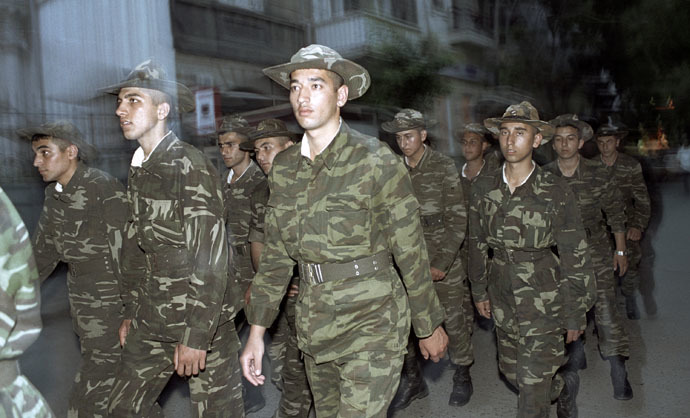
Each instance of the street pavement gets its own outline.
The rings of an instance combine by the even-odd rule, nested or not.
[[[580,418],[640,417],[690,417],[690,397],[687,389],[690,384],[690,361],[684,356],[689,354],[690,335],[687,331],[690,320],[690,223],[690,198],[679,181],[661,184],[654,192],[654,218],[650,229],[646,232],[644,244],[647,252],[643,262],[642,297],[638,298],[643,317],[638,321],[626,321],[631,341],[631,358],[628,362],[629,377],[635,396],[630,402],[613,400],[608,364],[599,357],[591,324],[586,333],[588,368],[580,372],[581,384],[578,400]],[[39,339],[24,355],[21,362],[23,371],[45,396],[58,417],[66,417],[68,392],[79,361],[78,342],[71,328],[65,281],[66,269],[62,267],[42,285],[42,311],[44,328]],[[426,364],[424,370],[431,393],[428,397],[415,401],[406,409],[395,414],[395,418],[416,417],[484,417],[488,418],[511,417],[516,413],[517,398],[500,377],[497,369],[495,339],[492,331],[476,328],[473,338],[476,360],[471,370],[475,392],[469,404],[461,408],[449,407],[447,403],[452,383],[453,371],[446,360],[436,364]],[[167,417],[191,417],[186,384],[182,379],[174,378],[161,399]],[[271,383],[261,388],[267,404],[263,409],[247,416],[258,418],[271,417],[276,409],[280,394]],[[271,370],[265,361],[264,371]],[[555,405],[550,416],[556,416]]]

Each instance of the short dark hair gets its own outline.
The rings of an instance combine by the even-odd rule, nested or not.
[[[48,140],[52,141],[56,145],[57,145],[60,151],[66,150],[70,145],[74,145],[73,143],[67,140],[61,138],[57,138],[52,136],[38,133],[40,134],[34,134],[31,139],[32,143],[42,140]]]
[[[330,78],[334,85],[335,89],[336,90],[341,87],[344,83],[344,79],[338,74],[332,71],[328,70],[327,71],[328,77]]]
[[[162,103],[168,103],[172,107],[174,107],[174,104],[170,95],[164,92],[159,90],[149,89],[149,94],[152,100],[152,103],[157,106]]]
[[[566,121],[558,124],[553,128],[555,129],[565,127],[571,127],[575,129],[576,129],[577,133],[578,139],[582,139],[582,131],[579,127],[574,124],[573,124]]]

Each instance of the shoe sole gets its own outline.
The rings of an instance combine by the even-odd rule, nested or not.
[[[428,387],[425,387],[425,389],[411,397],[406,403],[396,408],[391,407],[391,411],[395,412],[398,411],[402,410],[408,407],[413,401],[418,399],[422,399],[428,396],[429,392]]]

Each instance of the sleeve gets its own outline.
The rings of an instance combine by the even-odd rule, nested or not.
[[[39,280],[41,283],[47,279],[54,270],[60,260],[60,255],[56,249],[48,227],[49,221],[48,197],[46,196],[40,218],[32,240],[34,250],[35,262],[38,270]]]
[[[252,282],[250,304],[245,308],[248,322],[253,325],[259,325],[267,328],[272,325],[279,312],[279,307],[292,277],[295,261],[290,257],[280,234],[278,216],[284,212],[282,208],[276,208],[279,204],[275,202],[275,194],[272,194],[265,211],[265,234],[264,247],[261,254],[258,270],[255,275]],[[280,176],[273,177],[273,170],[269,176],[269,185],[280,181]],[[285,212],[288,216],[294,216],[288,208]]]
[[[10,359],[16,359],[37,339],[41,329],[39,278],[28,233],[25,226],[16,210],[4,192],[0,188],[0,255],[0,306],[0,361]]]
[[[601,183],[596,187],[603,187],[602,201],[601,203],[606,215],[606,222],[611,228],[611,232],[616,233],[621,232],[625,232],[625,206],[624,199],[617,182],[615,176],[607,176],[605,170],[599,169]]]
[[[570,330],[584,330],[586,326],[586,313],[593,305],[596,299],[596,290],[593,270],[589,254],[585,233],[576,199],[567,185],[563,184],[563,193],[561,199],[555,201],[553,230],[560,260],[560,269],[565,285],[562,289],[564,293],[563,298],[565,302],[565,327]]]
[[[630,183],[632,187],[632,195],[634,200],[633,204],[634,206],[633,215],[629,227],[634,227],[644,231],[648,225],[651,214],[651,204],[649,194],[647,189],[642,171],[641,165],[637,161],[630,174]]]
[[[222,192],[217,174],[208,166],[203,167],[194,167],[183,176],[182,204],[185,239],[193,269],[189,282],[185,315],[186,328],[181,343],[186,346],[198,349],[208,349],[218,321],[227,284],[228,250],[223,213],[224,209]]]
[[[475,302],[482,302],[489,299],[487,289],[488,278],[487,265],[489,248],[486,237],[486,228],[481,213],[481,202],[482,194],[479,188],[476,180],[471,186],[470,202],[468,216],[468,221],[469,225],[468,230],[468,276],[471,283],[472,297]]]
[[[403,279],[407,292],[412,315],[412,324],[417,338],[427,338],[445,320],[445,312],[439,301],[431,279],[429,262],[419,214],[419,204],[414,195],[412,184],[406,169],[400,161],[392,159],[388,161],[384,161],[376,167],[378,183],[379,187],[372,200],[374,224],[379,226],[386,239]]]
[[[252,195],[250,199],[251,215],[249,226],[248,242],[255,242],[264,243],[264,229],[265,219],[266,203],[264,199],[263,200],[263,193],[257,190]],[[262,196],[259,196],[260,193]]]
[[[444,235],[441,241],[443,244],[434,254],[430,261],[430,265],[442,271],[447,272],[458,254],[461,245],[465,237],[465,233],[467,224],[467,210],[465,206],[463,194],[462,184],[457,170],[452,162],[445,167],[445,174],[442,186],[442,191],[444,198],[444,210],[443,214],[444,226]]]

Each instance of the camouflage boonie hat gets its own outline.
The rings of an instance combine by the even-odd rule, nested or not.
[[[576,114],[564,114],[558,116],[550,121],[549,120],[549,124],[554,128],[554,135],[556,128],[570,126],[574,127],[578,129],[580,133],[580,138],[586,142],[590,140],[593,136],[593,129],[587,122],[580,120]]]
[[[106,87],[100,90],[109,94],[118,95],[122,88],[131,87],[144,88],[161,91],[177,99],[177,106],[181,112],[192,112],[195,108],[195,98],[191,91],[183,84],[168,79],[165,71],[162,66],[152,59],[149,59],[137,65],[129,74],[126,79],[117,84]]]
[[[29,141],[36,135],[43,135],[61,139],[69,142],[76,146],[79,150],[79,158],[84,161],[88,161],[95,155],[95,151],[94,147],[86,142],[78,128],[73,124],[66,120],[56,120],[58,121],[48,122],[37,126],[19,129],[16,132],[20,137]]]
[[[362,66],[344,58],[336,51],[326,46],[313,44],[306,47],[302,48],[292,56],[290,62],[270,67],[263,69],[264,74],[285,88],[289,89],[290,83],[290,74],[294,71],[300,69],[322,69],[334,72],[342,77],[349,90],[348,99],[351,100],[358,98],[365,94],[369,87],[371,82],[370,76],[367,70]]]
[[[254,145],[257,140],[265,138],[276,137],[286,137],[294,142],[298,142],[299,134],[289,131],[284,121],[277,119],[267,119],[260,122],[249,134],[249,140],[240,144],[240,149],[247,151],[254,151]]]
[[[463,136],[466,132],[470,132],[478,135],[484,140],[490,143],[496,142],[496,139],[493,133],[488,130],[485,126],[479,123],[468,123],[463,127],[455,131],[455,136],[458,141],[461,141]]]
[[[391,133],[395,133],[406,130],[417,128],[425,129],[429,125],[434,124],[429,121],[425,120],[424,115],[420,112],[416,110],[407,108],[408,109],[403,109],[396,113],[393,120],[382,123],[381,128],[385,131]]]
[[[249,137],[249,134],[253,129],[245,118],[239,114],[231,114],[231,115],[223,117],[217,130],[217,136],[230,132],[235,132]]]
[[[609,116],[606,122],[601,123],[596,132],[596,137],[607,136],[616,136],[622,139],[623,138],[628,135],[629,132],[626,126],[620,122],[614,122],[611,116]]]
[[[507,108],[502,117],[498,118],[489,118],[484,120],[484,126],[491,132],[498,135],[500,131],[500,125],[504,122],[518,122],[528,124],[536,128],[543,137],[541,144],[545,144],[550,140],[553,134],[553,127],[546,122],[539,119],[539,114],[535,107],[528,101],[524,101],[520,103],[511,105]]]

